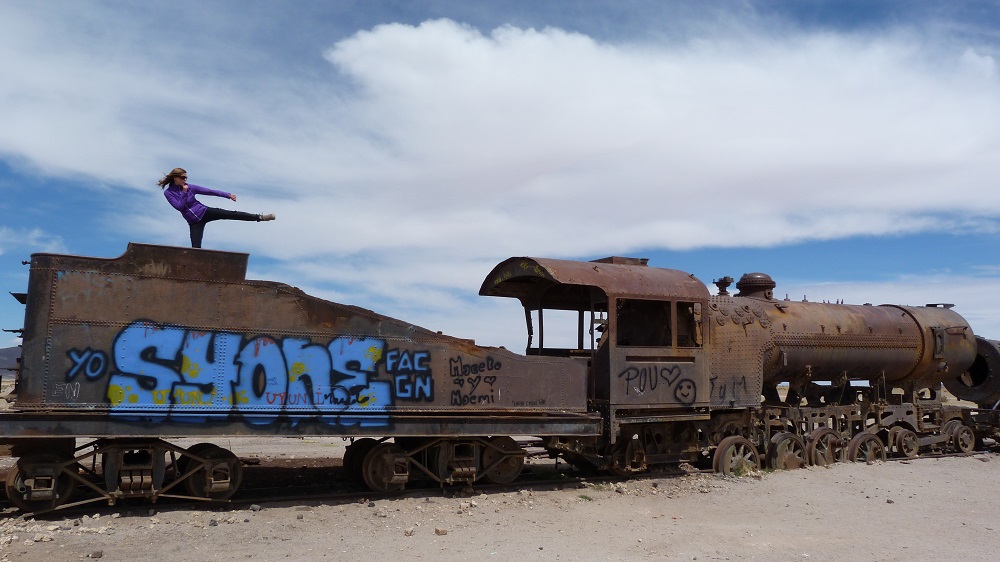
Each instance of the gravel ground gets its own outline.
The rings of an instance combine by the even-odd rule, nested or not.
[[[1000,505],[990,491],[1000,479],[1000,455],[983,453],[972,456],[871,464],[849,464],[766,473],[739,479],[696,473],[678,477],[654,475],[621,483],[588,483],[555,489],[459,494],[434,490],[389,500],[350,502],[305,502],[219,509],[197,510],[135,504],[71,518],[24,520],[10,510],[0,516],[0,560],[36,560],[49,562],[95,558],[136,561],[373,559],[494,560],[957,560],[993,559],[1000,550]],[[329,444],[292,440],[283,442],[284,458],[297,453],[299,459],[329,448]]]

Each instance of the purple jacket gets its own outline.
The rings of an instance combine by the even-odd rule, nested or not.
[[[210,195],[227,198],[231,197],[230,193],[211,189],[188,183],[188,191],[184,191],[181,186],[171,183],[164,191],[164,195],[170,204],[182,214],[189,224],[198,223],[204,217],[207,207],[203,204],[196,200],[195,195],[200,194]]]

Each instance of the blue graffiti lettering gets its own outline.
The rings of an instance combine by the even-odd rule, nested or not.
[[[337,337],[324,346],[303,338],[288,338],[281,341],[262,335],[246,341],[241,335],[224,332],[200,332],[138,320],[121,330],[113,342],[113,364],[106,393],[113,415],[158,422],[169,418],[176,421],[197,422],[237,415],[250,425],[274,424],[281,418],[294,425],[304,416],[316,416],[324,423],[341,426],[384,426],[388,424],[388,416],[371,414],[389,408],[393,402],[393,385],[388,381],[376,381],[386,342],[378,339]],[[89,379],[99,378],[107,368],[107,354],[89,349],[67,352],[72,364],[65,376],[69,382],[82,372]],[[429,352],[405,353],[408,368],[428,371]],[[429,380],[417,380],[406,390],[418,397],[433,396]]]
[[[394,376],[395,394],[397,398],[402,399],[432,401],[433,397],[433,381],[430,375],[404,374]]]
[[[332,360],[333,387],[327,397],[328,403],[343,410],[353,410],[370,408],[383,410],[392,404],[392,388],[388,381],[369,381],[370,377],[376,376],[378,364],[382,361],[386,343],[382,340],[340,337],[335,339],[327,346]],[[373,424],[365,418],[345,418],[338,420],[341,425],[349,426],[359,424],[364,428]],[[386,425],[384,420],[374,425]]]
[[[94,380],[99,378],[104,375],[107,364],[107,357],[105,353],[101,351],[96,351],[88,347],[82,352],[75,349],[71,349],[66,353],[73,363],[73,367],[67,372],[66,377],[67,381],[71,381],[82,369],[86,378],[90,380]]]
[[[183,382],[175,366],[178,360],[178,353],[183,342],[184,331],[171,328],[164,328],[150,322],[138,321],[120,331],[113,344],[114,356],[118,370],[110,375],[107,396],[113,406],[127,410],[159,404],[172,392],[175,383]],[[156,413],[142,417],[151,421],[161,421],[167,418],[166,413]]]
[[[393,377],[395,396],[399,400],[426,401],[432,401],[434,396],[433,379],[431,369],[429,365],[430,355],[428,351],[413,351],[393,349],[386,354],[386,371]]]
[[[285,369],[285,360],[279,345],[270,337],[262,336],[252,340],[242,347],[235,361],[239,366],[237,378],[232,384],[232,394],[239,399],[234,401],[235,409],[243,414],[245,421],[253,425],[266,425],[276,421],[272,415],[258,416],[252,415],[256,411],[271,409],[266,399],[266,393],[279,393],[287,396],[288,386],[288,379]]]

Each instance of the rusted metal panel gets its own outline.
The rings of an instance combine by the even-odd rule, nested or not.
[[[917,381],[933,384],[952,377],[968,368],[975,357],[974,338],[966,320],[947,308],[855,305],[782,301],[767,298],[717,296],[712,298],[709,324],[713,330],[712,407],[752,406],[759,403],[763,384],[823,382],[857,380],[895,384]]]
[[[577,414],[578,431],[588,432],[585,359],[519,356],[501,348],[483,347],[356,307],[324,301],[281,283],[245,280],[246,254],[132,244],[120,259],[100,259],[36,253],[32,259],[24,341],[24,360],[15,407],[22,410],[100,411],[125,423],[226,425],[238,419],[251,432],[267,433],[282,420],[319,419],[329,434],[388,432],[398,415],[458,415],[465,416]]]
[[[774,301],[767,307],[770,311],[773,346],[769,350],[765,359],[765,382],[791,382],[804,377],[812,381],[861,380],[899,384],[907,381],[920,380],[930,385],[955,376],[970,366],[975,358],[975,339],[967,322],[952,310],[933,307],[869,306],[820,303]]]
[[[614,257],[588,262],[521,257],[508,259],[494,268],[482,285],[480,295],[517,297],[527,309],[606,310],[609,314],[607,331],[592,363],[594,375],[593,398],[609,403],[614,419],[618,412],[629,411],[644,418],[669,419],[673,416],[686,416],[697,410],[707,411],[710,397],[710,375],[708,357],[703,341],[692,342],[693,335],[685,325],[684,342],[680,344],[676,303],[684,302],[703,310],[709,296],[706,286],[691,274],[676,270],[648,267],[644,259]],[[700,313],[696,333],[702,333]],[[625,310],[629,311],[629,321],[624,320]]]
[[[703,408],[709,405],[710,389],[708,355],[703,349],[689,348],[684,349],[660,348],[649,349],[616,347],[613,352],[615,356],[612,360],[615,371],[611,379],[610,401],[614,405],[634,407],[680,408]]]
[[[959,376],[945,381],[945,387],[959,399],[974,402],[984,408],[989,408],[1000,414],[1000,367],[1000,342],[977,337],[977,358],[971,367]]]
[[[62,412],[7,412],[0,416],[0,454],[5,443],[12,443],[29,439],[51,439],[71,437],[105,437],[156,438],[321,435],[350,437],[391,435],[397,437],[443,436],[462,437],[497,435],[568,436],[595,436],[601,432],[601,417],[595,414],[537,414],[456,416],[452,415],[393,415],[387,425],[371,424],[360,416],[354,425],[331,425],[319,416],[277,416],[267,425],[248,424],[238,417],[217,420],[212,423],[203,423],[197,415],[188,420],[181,414],[165,421],[154,416],[137,415],[129,417],[112,416],[100,413]]]
[[[709,389],[711,405],[714,409],[760,407],[763,378],[763,354],[770,341],[770,319],[762,303],[728,296],[714,296],[710,299],[707,322],[711,345],[711,371]]]
[[[486,278],[478,294],[485,296],[500,296],[517,298],[526,306],[542,298],[542,293],[554,285],[597,287],[610,297],[614,296],[690,300],[707,300],[709,294],[705,285],[691,274],[677,270],[650,267],[618,258],[588,262],[522,257],[508,258],[496,266]]]

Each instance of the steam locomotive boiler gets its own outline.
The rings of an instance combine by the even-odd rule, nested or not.
[[[22,360],[10,410],[0,413],[0,439],[19,460],[6,479],[6,493],[17,506],[30,511],[93,501],[170,497],[226,499],[239,489],[243,467],[235,455],[209,441],[232,436],[330,435],[352,439],[343,459],[347,472],[376,491],[398,490],[415,477],[446,483],[511,482],[519,475],[526,453],[511,435],[536,436],[547,452],[577,467],[630,475],[662,463],[698,462],[728,475],[767,466],[781,468],[944,450],[969,451],[996,435],[995,411],[944,403],[941,382],[992,398],[992,368],[1000,365],[1000,347],[975,337],[964,319],[944,304],[921,307],[826,304],[773,299],[774,282],[764,274],[746,274],[730,296],[727,279],[716,283],[718,295],[688,272],[650,267],[644,259],[614,257],[590,262],[518,257],[499,263],[483,282],[480,295],[517,298],[524,309],[528,337],[524,355],[440,334],[362,308],[321,300],[282,283],[246,280],[247,254],[132,244],[122,257],[111,259],[45,254],[32,255],[28,292],[18,296],[26,305]],[[184,449],[169,439],[196,436],[207,441]]]
[[[781,301],[773,299],[774,281],[762,273],[747,274],[737,283],[738,295],[729,295],[730,277],[718,283],[718,294],[710,296],[706,286],[685,272],[649,267],[643,259],[609,258],[592,262],[513,258],[498,265],[483,285],[479,294],[519,298],[528,318],[528,355],[588,358],[588,404],[605,419],[605,431],[598,439],[550,437],[548,446],[576,465],[591,465],[625,474],[645,470],[651,463],[711,461],[721,473],[766,466],[783,468],[848,460],[884,459],[887,453],[916,456],[922,448],[967,451],[996,428],[996,415],[944,404],[938,391],[943,381],[965,380],[973,363],[1000,367],[998,352],[977,358],[977,340],[967,322],[946,304],[920,307],[855,305]],[[566,313],[578,319],[568,331],[575,334],[576,350],[545,345],[553,335],[545,314]],[[785,397],[779,392],[780,383],[788,383]]]

